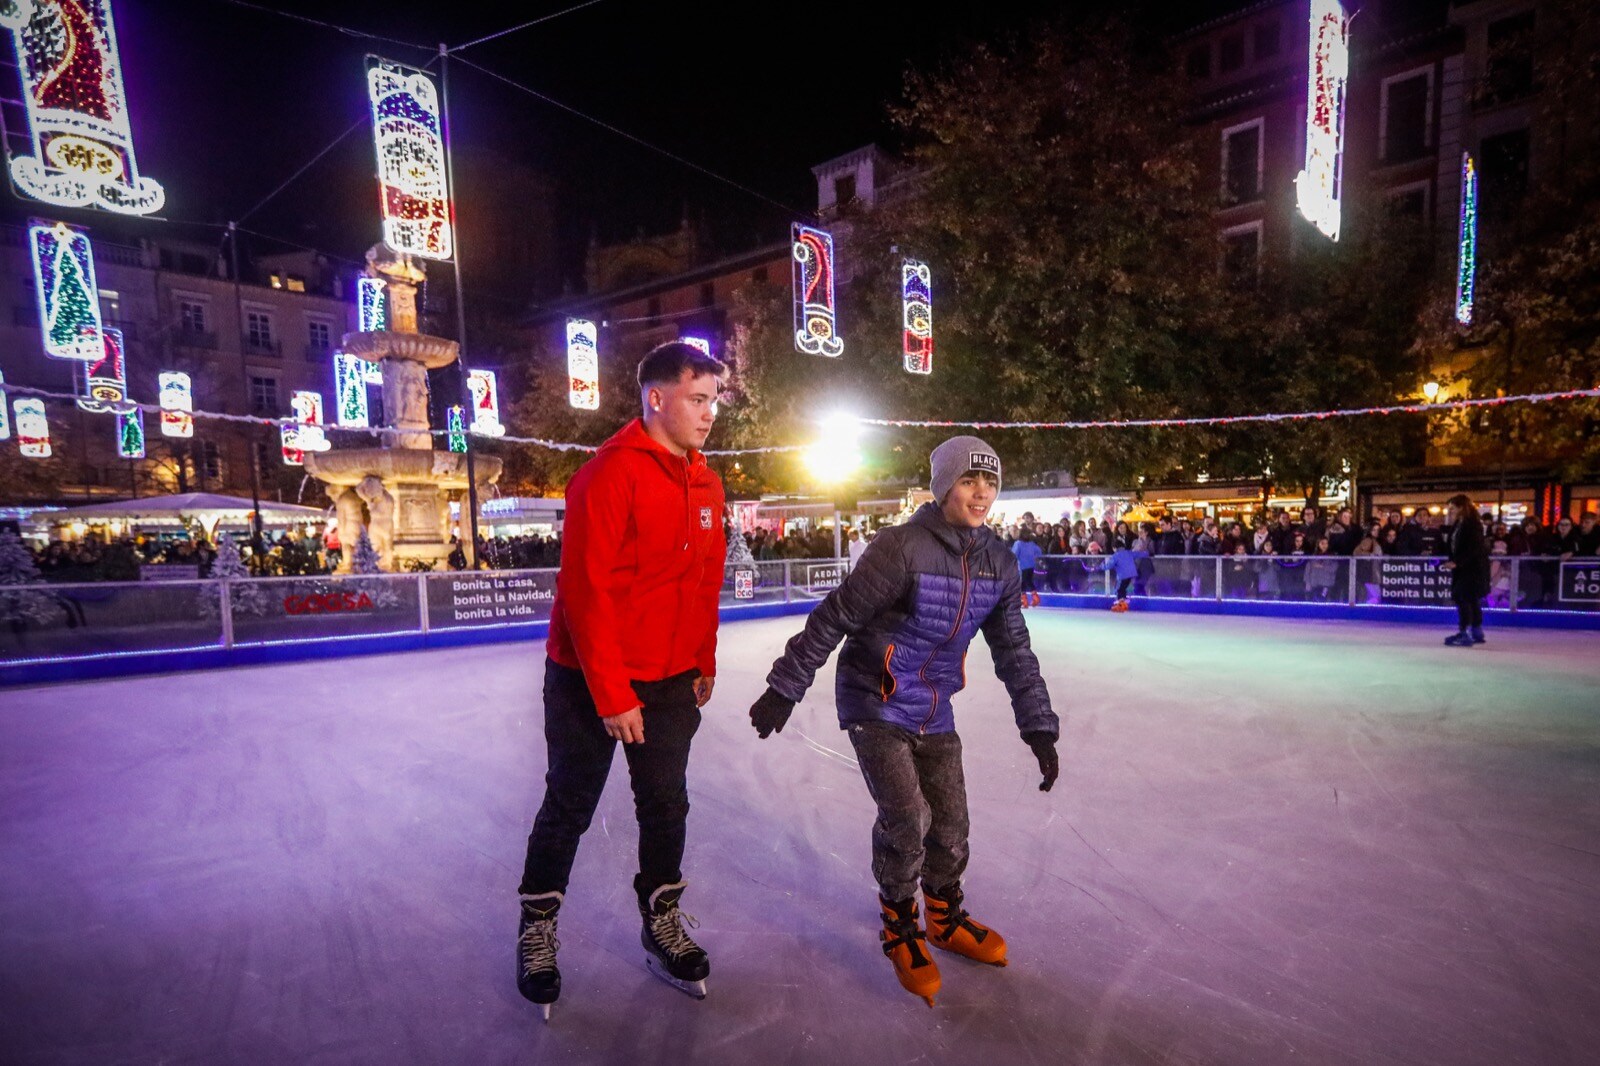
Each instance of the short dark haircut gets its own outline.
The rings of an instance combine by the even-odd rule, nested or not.
[[[680,380],[686,369],[695,377],[711,374],[720,379],[726,375],[726,365],[693,346],[679,341],[671,341],[658,346],[645,355],[638,366],[637,377],[641,388],[656,385],[674,384]]]

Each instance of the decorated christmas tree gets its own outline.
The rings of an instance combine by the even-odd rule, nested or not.
[[[42,623],[61,613],[49,595],[24,586],[39,584],[40,575],[30,553],[16,533],[5,531],[0,533],[0,620],[10,624],[13,629],[19,629],[29,622]]]
[[[356,541],[352,557],[351,572],[356,575],[368,576],[381,574],[380,556],[372,544],[367,530],[363,527]],[[381,607],[397,605],[399,597],[391,581],[383,578],[373,578],[358,583],[358,588],[367,594],[374,604]]]
[[[96,297],[90,293],[78,258],[73,254],[69,242],[63,242],[57,259],[55,283],[54,302],[48,328],[48,335],[52,351],[71,351],[80,345],[80,339],[86,331],[93,333],[97,324],[94,312]]]
[[[248,566],[243,562],[238,548],[231,535],[224,533],[218,537],[216,558],[211,568],[211,578],[216,581],[228,581],[230,585],[230,602],[233,614],[237,617],[242,614],[257,616],[264,613],[267,603],[266,593],[252,578]],[[209,618],[216,617],[221,598],[220,587],[212,587],[202,597],[200,603],[201,616]]]
[[[727,530],[727,542],[726,565],[731,568],[748,568],[753,570],[756,566],[756,562],[742,533],[734,524],[729,524]]]

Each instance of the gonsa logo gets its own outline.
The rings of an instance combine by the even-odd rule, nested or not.
[[[710,530],[713,526],[713,509],[710,507],[702,507],[700,510],[700,527],[705,530]]]
[[[336,593],[314,594],[302,596],[292,595],[284,598],[283,604],[286,614],[298,615],[362,611],[372,610],[374,605],[367,593]]]

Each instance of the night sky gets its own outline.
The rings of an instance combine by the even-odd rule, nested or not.
[[[889,134],[884,105],[898,94],[907,65],[928,66],[972,41],[1020,30],[1041,15],[1065,15],[1091,5],[1031,0],[959,5],[960,13],[908,20],[909,5],[868,0],[787,5],[718,1],[605,0],[590,7],[465,51],[461,56],[693,160],[803,212],[815,205],[811,165]],[[430,52],[356,38],[220,0],[114,0],[140,167],[168,188],[167,217],[178,223],[217,223],[245,213],[367,112],[361,58],[369,51],[424,64]],[[734,251],[776,239],[793,214],[710,180],[456,63],[452,67],[452,110],[458,152],[490,150],[546,173],[555,181],[563,273],[576,274],[591,230],[610,240],[671,228],[685,210],[708,221],[715,250]],[[370,133],[364,125],[246,223],[254,229],[354,260],[378,235]],[[456,45],[576,2],[501,5],[267,0],[272,7],[403,40]],[[142,220],[130,232],[134,235],[161,224]],[[206,237],[210,230],[182,228],[182,236]],[[121,227],[99,214],[81,221]],[[13,199],[8,215],[28,212]]]

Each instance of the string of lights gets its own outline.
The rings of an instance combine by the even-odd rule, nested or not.
[[[614,134],[783,211],[788,215],[814,219],[814,213],[797,209],[669,150],[658,146],[612,124],[462,57],[458,62],[488,77],[584,120]]]
[[[1212,417],[1120,420],[1036,421],[1029,422],[913,420],[860,418],[862,424],[900,428],[953,428],[1050,430],[1073,429],[1168,428],[1321,420],[1360,416],[1423,413],[1432,414],[1447,411],[1503,406],[1514,403],[1533,404],[1567,400],[1600,398],[1600,387],[1552,392],[1403,404],[1376,407]]]
[[[445,49],[450,55],[500,38],[597,4],[604,0],[585,0],[585,2],[512,26],[500,31]]]

